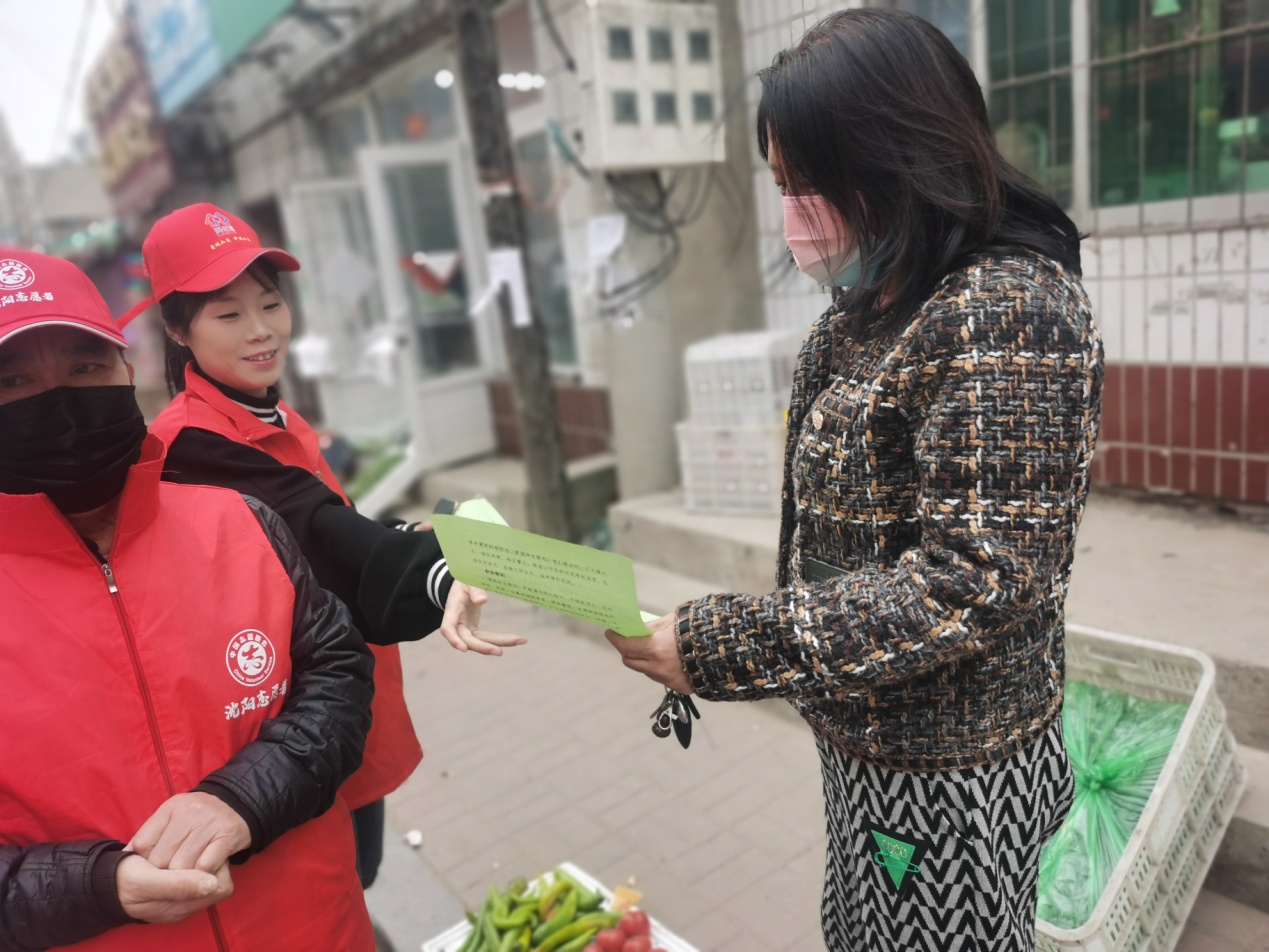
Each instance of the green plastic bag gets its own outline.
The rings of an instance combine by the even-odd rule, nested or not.
[[[1188,706],[1185,702],[1154,702],[1080,682],[1068,682],[1063,713],[1064,734],[1075,778],[1075,799],[1065,822],[1040,854],[1037,916],[1060,928],[1073,929],[1085,924],[1099,900],[1156,783],[1177,736]]]

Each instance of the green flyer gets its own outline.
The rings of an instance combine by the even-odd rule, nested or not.
[[[480,499],[459,505],[456,515],[432,514],[431,519],[451,574],[461,582],[606,627],[630,638],[649,635],[645,622],[657,616],[639,611],[631,560],[623,556],[507,527],[490,504]]]

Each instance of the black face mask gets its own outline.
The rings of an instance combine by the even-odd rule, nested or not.
[[[0,407],[0,494],[46,494],[62,513],[80,513],[103,506],[122,491],[130,467],[137,461],[147,429],[132,386],[59,387]]]

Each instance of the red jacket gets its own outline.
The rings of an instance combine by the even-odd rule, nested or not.
[[[0,496],[0,649],[4,658],[4,703],[0,705],[0,849],[105,837],[126,842],[167,798],[219,777],[246,792],[234,767],[268,771],[261,735],[302,730],[298,721],[264,731],[290,698],[289,723],[311,695],[307,672],[292,670],[292,638],[307,638],[302,616],[320,613],[312,598],[330,599],[307,574],[307,595],[289,574],[262,523],[239,495],[222,489],[160,483],[162,446],[150,437],[123,493],[109,573],[45,496]],[[231,870],[236,892],[224,902],[174,925],[123,925],[71,948],[128,952],[252,952],[279,949],[373,950],[373,938],[357,875],[349,815],[330,783],[329,797],[309,812],[326,811],[293,828],[261,829],[262,850]],[[38,879],[6,883],[4,903],[14,902],[16,892],[39,893]],[[360,641],[346,638],[354,657],[362,657]],[[259,647],[237,651],[246,640]]]
[[[199,374],[186,369],[186,386],[154,420],[149,431],[169,445],[184,428],[194,427],[261,450],[285,466],[294,466],[315,474],[322,482],[346,501],[350,501],[322,457],[316,434],[303,418],[283,402],[278,406],[286,415],[286,429],[264,422],[223,394]],[[376,691],[372,709],[374,721],[366,745],[363,766],[340,790],[352,810],[375,801],[402,785],[422,760],[422,752],[403,695],[403,676],[398,647],[370,645],[376,661]]]

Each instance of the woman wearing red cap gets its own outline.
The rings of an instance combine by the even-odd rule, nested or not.
[[[383,797],[412,774],[422,755],[404,700],[398,642],[419,639],[437,628],[457,650],[499,655],[502,647],[524,643],[522,637],[478,631],[480,608],[488,596],[453,580],[434,534],[392,519],[382,524],[357,513],[321,454],[316,434],[303,418],[279,399],[276,385],[282,373],[291,334],[291,315],[278,287],[277,272],[299,270],[299,262],[283,249],[263,247],[253,229],[240,219],[205,202],[179,209],[156,222],[143,244],[143,257],[155,294],[123,317],[123,324],[157,300],[167,332],[166,377],[174,398],[150,427],[169,447],[164,478],[176,482],[225,486],[259,499],[276,511],[289,526],[320,583],[346,603],[376,658],[376,694],[364,765],[340,790],[354,815],[362,886],[372,883],[382,855]]]

